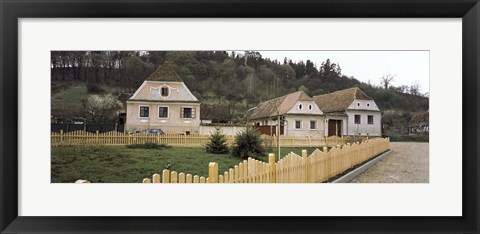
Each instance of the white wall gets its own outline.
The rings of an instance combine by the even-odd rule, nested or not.
[[[223,134],[228,135],[228,136],[235,135],[241,131],[245,130],[245,127],[241,126],[203,126],[201,125],[199,129],[199,134],[202,135],[210,135],[214,132],[216,127],[220,128],[221,129]]]
[[[297,115],[288,115],[286,116],[285,131],[285,135],[288,136],[297,136],[301,137],[310,136],[324,136],[324,116],[319,116]],[[311,131],[310,126],[310,121],[315,119],[316,123],[316,129]],[[301,129],[296,129],[295,126],[295,121],[297,120],[301,121]]]
[[[346,112],[348,116],[347,127],[347,131],[346,135],[362,135],[367,136],[365,135],[376,136],[381,136],[381,112],[363,111],[353,111],[349,110]],[[355,119],[355,115],[360,115],[360,120],[361,118],[360,124],[355,124],[354,117]],[[368,124],[368,115],[373,115],[373,124]]]
[[[314,101],[297,101],[293,107],[286,113],[291,114],[308,114],[323,115],[323,113],[319,108]],[[300,106],[302,107],[300,110]],[[310,108],[311,106],[311,110]]]
[[[347,131],[346,135],[364,135],[381,136],[381,112],[379,112],[379,109],[374,100],[363,100],[355,99],[351,105],[347,109],[346,113],[348,116],[347,127]],[[361,115],[361,124],[355,124],[354,117],[356,115]],[[374,124],[368,124],[368,115],[373,115],[374,120]]]
[[[374,100],[363,100],[355,99],[351,105],[346,109],[349,110],[368,110],[379,111],[379,109]]]

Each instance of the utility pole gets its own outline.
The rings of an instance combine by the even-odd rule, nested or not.
[[[277,139],[278,155],[280,161],[280,137],[281,125],[280,116],[278,111],[278,107],[277,109],[277,136],[278,136]]]

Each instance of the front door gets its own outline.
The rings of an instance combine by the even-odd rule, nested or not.
[[[335,135],[340,137],[341,136],[341,132],[342,120],[338,120],[330,119],[328,122],[328,136],[333,136]]]

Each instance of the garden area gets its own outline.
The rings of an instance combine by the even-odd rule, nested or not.
[[[206,152],[205,148],[179,147],[136,148],[125,146],[103,146],[93,147],[71,146],[51,147],[51,183],[72,183],[79,179],[85,179],[95,183],[141,183],[143,178],[149,178],[155,173],[161,173],[162,169],[193,174],[208,177],[208,166],[209,162],[217,162],[219,165],[219,172],[223,172],[243,161],[245,159],[234,156],[229,153],[217,154]],[[291,152],[301,155],[303,149],[307,150],[308,154],[313,152],[316,148],[281,148],[281,155],[282,157]],[[268,162],[268,153],[276,153],[278,149],[274,148],[269,150],[257,159]]]

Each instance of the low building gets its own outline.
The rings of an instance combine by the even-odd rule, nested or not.
[[[324,115],[313,99],[302,91],[298,91],[293,93],[264,102],[255,107],[248,110],[244,117],[246,122],[255,126],[262,134],[273,135],[277,135],[278,119],[280,119],[281,126],[280,129],[280,135],[293,136],[324,136]]]
[[[381,136],[381,112],[374,100],[357,87],[351,88],[313,97],[314,101],[323,112],[325,116],[325,124],[328,126],[325,130],[325,135],[330,136],[334,135],[339,136],[345,135],[350,136],[358,135],[365,136]]]
[[[190,91],[182,80],[167,61],[160,66],[150,75],[145,80],[132,96],[126,101],[127,107],[125,132],[135,132],[147,129],[161,129],[166,133],[176,134],[181,133],[185,134],[198,133],[200,122],[200,102]]]

